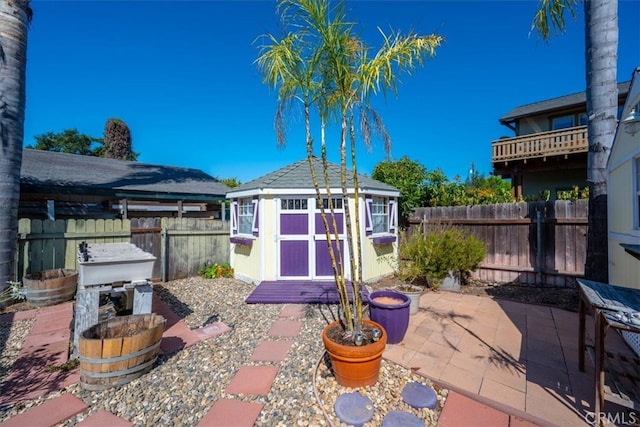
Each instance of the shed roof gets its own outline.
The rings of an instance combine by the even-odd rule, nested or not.
[[[278,190],[299,189],[303,190],[313,189],[314,186],[310,171],[308,160],[306,158],[234,188],[226,195],[237,193],[255,191],[267,189]],[[364,175],[358,173],[358,183],[361,190],[366,191],[376,191],[395,192],[399,193],[398,189],[392,186]],[[341,181],[340,166],[334,163],[329,162],[327,169],[331,188],[341,188]],[[323,168],[321,158],[314,157],[314,167],[316,171],[316,175],[321,187],[324,187]],[[347,186],[353,189],[353,180],[350,172],[347,181]]]
[[[501,124],[506,124],[523,117],[570,108],[586,105],[586,91],[572,94],[533,103],[524,105],[517,107],[499,119]],[[619,96],[625,96],[629,93],[630,81],[618,83],[618,90]]]
[[[229,189],[226,185],[200,170],[96,157],[31,149],[24,149],[21,172],[21,186],[30,186],[52,190],[58,189],[67,192],[80,192],[86,194],[101,194],[110,193],[119,197],[142,197],[147,196],[154,199],[221,200]]]

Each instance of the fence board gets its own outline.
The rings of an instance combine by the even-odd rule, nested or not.
[[[227,221],[187,218],[135,218],[126,220],[116,219],[89,219],[48,221],[24,219],[19,219],[18,230],[19,236],[16,257],[16,277],[20,280],[24,275],[54,268],[78,269],[77,248],[80,242],[98,243],[129,242],[154,255],[157,259],[152,274],[154,279],[161,279],[163,268],[169,273],[165,279],[172,280],[197,274],[199,269],[208,263],[226,263],[229,259],[229,225]],[[168,236],[163,241],[163,235]]]
[[[486,205],[453,208],[449,207],[417,208],[410,220],[409,235],[420,227],[426,233],[443,224],[465,228],[486,244],[487,254],[479,270],[474,273],[474,277],[488,281],[502,282],[515,281],[528,284],[541,284],[559,286],[575,286],[575,278],[583,276],[586,253],[587,201],[580,200],[576,202],[569,201],[541,202],[522,202],[510,204]],[[542,261],[538,259],[538,235],[537,214],[538,210],[541,214]]]

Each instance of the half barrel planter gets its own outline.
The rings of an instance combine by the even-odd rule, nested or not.
[[[68,301],[72,299],[77,291],[78,277],[78,273],[76,270],[62,269],[52,269],[36,273],[24,275],[23,280],[24,292],[28,302],[37,307],[41,307],[53,305]]]
[[[89,328],[82,333],[79,340],[80,382],[83,388],[87,390],[103,390],[111,387],[123,385],[137,378],[150,371],[157,358],[162,337],[165,329],[166,320],[163,316],[153,313],[114,317]]]
[[[387,344],[396,344],[401,342],[405,335],[409,325],[410,309],[411,299],[406,295],[396,291],[386,290],[372,291],[368,297],[369,301],[370,319],[381,325],[387,333]]]

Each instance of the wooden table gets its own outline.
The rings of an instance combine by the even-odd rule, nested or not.
[[[588,308],[593,314],[595,323],[595,404],[594,413],[599,414],[606,400],[634,409],[640,409],[640,359],[605,350],[605,342],[606,334],[609,329],[625,330],[631,332],[640,333],[640,327],[624,323],[615,317],[616,312],[640,312],[640,290],[591,281],[583,279],[578,279],[580,294],[579,323],[579,370],[584,371],[585,352],[587,348],[585,344],[585,316]]]

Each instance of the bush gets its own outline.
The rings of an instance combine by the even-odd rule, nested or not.
[[[222,265],[216,263],[214,264],[205,266],[199,270],[199,275],[203,277],[208,279],[221,278],[234,278],[234,271],[232,267],[227,263],[223,263]]]
[[[426,280],[433,284],[441,282],[451,271],[463,277],[472,271],[477,269],[485,256],[486,250],[484,243],[466,231],[456,228],[448,228],[428,232],[426,236],[417,231],[407,238],[401,235],[399,253],[398,276],[403,280],[411,282],[419,279]]]

